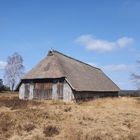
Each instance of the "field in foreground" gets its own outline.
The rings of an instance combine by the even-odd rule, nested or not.
[[[23,101],[19,100],[17,95],[8,94],[0,94],[0,140],[61,140],[109,140],[113,139],[118,140],[140,140],[140,98],[129,98],[125,97],[117,98],[109,98],[99,99],[87,102],[77,104],[73,103],[66,104],[61,102],[47,101]]]

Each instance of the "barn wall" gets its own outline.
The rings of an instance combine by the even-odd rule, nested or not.
[[[29,83],[22,83],[19,89],[19,98],[22,99],[29,99],[29,100],[33,99],[33,94],[34,84],[33,83],[27,84]],[[28,87],[28,88],[27,89],[27,87]]]
[[[66,87],[66,82],[64,87],[64,83],[63,85],[64,81],[63,82],[61,78],[60,80],[57,80],[46,82],[39,81],[35,82],[31,81],[27,81],[21,84],[20,88],[19,89],[19,95],[20,99],[30,99],[28,100],[35,99],[52,99],[56,100],[60,99],[63,100],[63,97],[66,101],[66,97],[68,98],[67,96],[70,95],[71,95],[71,88],[67,85]],[[66,96],[64,97],[64,94],[65,90],[68,95]],[[71,99],[71,96],[68,97]]]
[[[41,83],[37,82],[39,83],[34,83],[33,96],[34,99],[52,99],[52,83],[51,82]]]
[[[78,100],[83,100],[95,98],[108,97],[118,97],[118,92],[92,92],[84,91],[80,92],[76,91],[73,91],[75,99]]]
[[[78,101],[79,100],[83,100],[95,98],[104,97],[114,97],[118,96],[118,92],[92,92],[84,91],[80,92],[72,90],[69,84],[65,81],[61,82],[57,81],[58,82],[50,83],[31,83],[33,82],[27,83],[22,83],[19,90],[19,98],[22,99],[30,99],[28,100],[37,99],[46,99],[63,100],[64,102],[68,102],[74,100]]]
[[[71,87],[67,84],[69,83],[63,82],[57,82],[53,83],[49,84],[51,83],[22,83],[19,90],[19,98],[22,99],[30,99],[28,100],[37,99],[51,99],[58,100],[60,99],[66,102],[70,101],[74,99],[74,97]],[[52,86],[47,86],[50,85]]]
[[[52,98],[53,100],[57,100],[58,99],[57,90],[57,83],[54,83],[52,86]]]
[[[33,95],[34,85],[33,83],[30,83],[29,90],[30,94],[29,92],[29,100],[32,100],[33,99]]]
[[[63,101],[68,102],[73,100],[74,98],[74,96],[71,88],[67,82],[64,82],[63,87]]]
[[[24,99],[25,89],[25,85],[26,84],[22,83],[19,89],[19,99]]]

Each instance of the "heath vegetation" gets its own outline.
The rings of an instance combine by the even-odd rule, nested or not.
[[[54,101],[24,101],[18,99],[18,94],[2,93],[0,96],[0,140],[86,140],[113,140],[111,139],[118,140],[140,140],[140,98],[130,98],[126,97],[112,98],[106,98],[98,99],[90,101],[77,103],[66,103]]]

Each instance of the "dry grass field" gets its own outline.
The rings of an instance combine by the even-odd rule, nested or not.
[[[97,99],[92,101],[77,103],[79,104],[73,103],[68,104],[60,102],[50,101],[23,101],[18,99],[18,95],[14,94],[2,93],[0,96],[0,140],[113,140],[111,139],[118,140],[140,140],[140,98],[129,98],[125,97],[115,98],[111,98]]]

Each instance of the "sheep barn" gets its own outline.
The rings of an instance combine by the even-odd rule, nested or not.
[[[55,50],[50,50],[45,58],[22,78],[19,85],[18,86],[19,94],[19,98],[22,99],[30,99],[28,100],[37,99],[45,99],[62,100],[66,102],[74,100],[77,101],[82,99],[83,100],[91,98],[107,97],[109,96],[111,97],[118,96],[119,88],[111,79],[106,76],[102,70],[80,61],[61,53]]]

